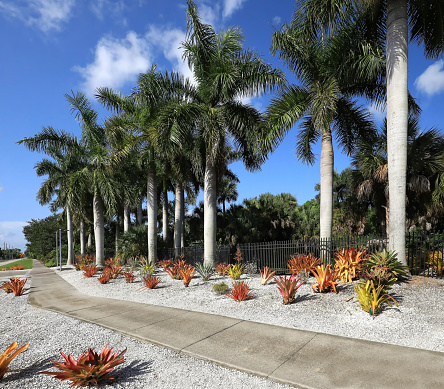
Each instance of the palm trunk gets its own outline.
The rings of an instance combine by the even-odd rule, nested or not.
[[[128,232],[130,228],[131,223],[130,216],[130,211],[129,206],[125,204],[124,207],[124,233]]]
[[[115,257],[117,257],[118,256],[119,248],[118,242],[120,238],[120,228],[119,217],[117,216],[115,232]]]
[[[96,254],[96,264],[99,268],[103,268],[105,266],[104,257],[104,207],[102,197],[98,194],[94,194],[93,203],[94,229],[95,244]]]
[[[398,254],[398,260],[406,266],[405,234],[406,224],[406,184],[407,162],[407,138],[408,116],[408,33],[407,0],[389,0],[387,4],[387,44],[386,49],[387,65],[387,143],[390,209],[389,218],[389,248]]]
[[[322,136],[322,141],[320,163],[320,239],[324,244],[324,248],[321,252],[321,259],[324,261],[330,261],[330,246],[332,235],[333,213],[333,175],[334,157],[332,141],[332,136],[330,131],[325,131]]]
[[[143,221],[143,214],[142,205],[142,201],[141,199],[138,203],[136,216],[136,220],[138,225],[142,225]]]
[[[69,207],[67,205],[66,209],[67,223],[67,232],[68,248],[68,252],[67,265],[73,265],[73,259],[74,255],[73,248],[73,228],[72,217],[71,212]]]
[[[179,258],[181,251],[181,240],[182,224],[181,215],[183,206],[181,192],[182,194],[182,185],[180,182],[176,182],[175,191],[175,223],[174,236],[175,258]]]
[[[214,265],[216,253],[216,221],[217,209],[216,186],[216,170],[214,164],[211,160],[209,154],[207,153],[205,170],[204,185],[204,265]]]
[[[181,195],[181,204],[182,204],[180,217],[181,221],[181,246],[182,250],[185,246],[184,244],[185,224],[185,205],[184,190],[182,186]]]
[[[156,173],[154,168],[150,168],[148,175],[147,186],[147,205],[148,227],[148,257],[150,261],[156,261],[157,257],[157,186]]]
[[[168,238],[168,194],[166,189],[164,188],[162,197],[163,199],[162,208],[163,206],[162,232],[164,242],[167,242]]]
[[[84,221],[82,218],[80,221],[80,253],[82,258],[86,257],[85,256],[85,228]]]

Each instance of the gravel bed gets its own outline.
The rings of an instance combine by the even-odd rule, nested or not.
[[[297,299],[293,304],[284,306],[274,280],[261,287],[259,275],[242,276],[243,280],[249,281],[255,297],[249,301],[237,302],[226,296],[216,294],[211,290],[215,283],[224,282],[230,287],[232,282],[228,277],[213,276],[209,282],[203,282],[197,275],[186,289],[181,281],[173,280],[161,270],[158,274],[163,280],[155,290],[141,290],[143,285],[140,277],[132,284],[128,284],[120,277],[103,286],[96,278],[84,278],[83,273],[66,267],[57,273],[84,294],[211,313],[264,323],[343,336],[444,352],[444,313],[440,306],[444,296],[444,281],[414,277],[411,282],[393,286],[390,294],[399,301],[399,307],[386,307],[381,314],[373,318],[361,309],[354,297],[353,285],[340,285],[337,293],[318,294],[313,292],[310,283],[315,279],[310,279],[297,292]],[[0,296],[0,310],[5,313],[0,316],[0,350],[4,350],[11,342],[30,343],[30,347],[13,361],[8,372],[0,383],[0,388],[68,388],[68,384],[45,375],[38,375],[39,371],[52,370],[50,360],[60,360],[59,351],[79,356],[89,345],[99,351],[107,343],[119,350],[127,348],[125,363],[116,368],[116,380],[111,387],[120,388],[226,388],[284,388],[288,387],[261,378],[225,368],[132,339],[109,330],[52,312],[34,308],[27,304],[27,295],[15,298],[3,292]]]

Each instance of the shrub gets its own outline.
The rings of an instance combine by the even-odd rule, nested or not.
[[[26,344],[21,347],[17,350],[18,344],[17,342],[13,342],[0,356],[0,380],[2,379],[4,375],[8,370],[8,366],[12,361],[15,357],[16,357],[27,348],[29,347],[29,344]],[[12,352],[13,354],[9,356]],[[16,350],[15,352],[13,351]]]
[[[228,274],[232,279],[237,280],[241,277],[242,274],[244,274],[245,264],[237,263],[232,265],[227,269]]]
[[[143,278],[144,284],[145,286],[140,289],[153,289],[161,282],[161,278],[157,276],[153,275],[149,275],[144,277]]]
[[[226,295],[237,301],[243,301],[249,299],[253,297],[253,294],[249,286],[249,284],[244,281],[234,281],[232,285],[232,288],[230,288],[230,292]]]
[[[381,308],[382,304],[386,302],[391,306],[391,300],[398,306],[397,301],[391,296],[386,293],[383,285],[375,286],[372,280],[369,280],[364,283],[360,283],[356,286],[354,286],[354,289],[357,294],[357,297],[355,297],[360,304],[363,310],[374,316],[378,314]]]
[[[299,288],[305,281],[301,281],[301,277],[292,275],[290,277],[286,276],[274,277],[274,279],[281,294],[283,298],[283,304],[285,305],[290,304],[294,300],[296,292]]]
[[[228,274],[228,269],[232,266],[224,262],[223,263],[219,263],[215,265],[215,269],[219,276],[224,276]]]
[[[226,294],[230,292],[230,287],[229,289],[228,285],[223,282],[221,282],[213,285],[213,291],[218,294]]]
[[[190,265],[187,265],[180,267],[179,270],[181,278],[182,279],[185,286],[186,287],[188,287],[191,280],[194,276],[196,273],[196,271],[194,267]]]
[[[366,269],[361,272],[361,276],[365,281],[372,280],[375,286],[383,285],[384,289],[387,290],[399,279],[406,277],[406,273],[407,267],[401,264],[397,259],[397,254],[391,251],[382,250],[384,251],[372,255],[366,263]]]
[[[7,293],[12,293],[13,291],[10,284],[10,281],[4,281],[0,287],[0,289],[4,290]]]
[[[214,274],[215,271],[212,265],[206,265],[202,263],[196,263],[196,265],[195,267],[197,271],[201,277],[203,281],[209,281],[210,277]]]
[[[19,265],[17,266],[13,266],[9,269],[12,270],[23,270],[26,268],[23,266]]]
[[[135,276],[133,272],[122,272],[123,275],[125,279],[126,283],[133,283],[136,278],[136,274]]]
[[[121,266],[110,264],[105,268],[104,273],[106,272],[109,276],[109,278],[116,279],[122,271],[122,266]]]
[[[271,271],[271,269],[269,267],[265,266],[262,271],[260,268],[261,280],[261,285],[265,285],[274,275],[277,272],[275,271]]]
[[[295,276],[303,272],[307,275],[312,271],[314,267],[320,265],[320,258],[315,257],[311,254],[306,255],[301,253],[300,255],[294,256],[288,261],[287,266],[293,275]]]
[[[157,266],[154,260],[151,261],[147,258],[140,256],[140,274],[143,276],[149,275],[153,275],[157,270]]]
[[[25,282],[26,284],[27,279],[23,279],[21,280],[18,278],[10,278],[10,280],[3,283],[1,287],[6,293],[10,293],[13,292],[15,297],[16,296],[22,296],[26,289],[24,288]]]
[[[97,386],[99,382],[108,379],[115,379],[108,374],[118,365],[125,361],[123,355],[126,351],[126,349],[121,352],[113,353],[114,348],[108,349],[108,343],[98,355],[93,349],[89,348],[87,352],[82,354],[77,360],[70,354],[67,357],[62,351],[60,353],[66,362],[51,361],[61,372],[43,372],[39,374],[53,375],[54,377],[63,381],[68,380],[72,381],[71,386],[84,386],[93,385]]]
[[[159,266],[160,266],[164,269],[165,269],[173,265],[173,261],[171,260],[162,260],[158,262]]]
[[[312,287],[315,292],[323,293],[332,290],[337,294],[336,286],[336,282],[337,276],[335,272],[331,270],[331,265],[323,266],[325,265],[316,266],[316,267],[312,270],[317,280],[318,284],[312,284]]]
[[[101,284],[105,284],[109,282],[110,277],[109,273],[105,272],[103,272],[103,273],[98,279]]]
[[[88,277],[87,278],[94,276],[97,273],[98,269],[97,270],[97,265],[85,265],[83,268],[84,273],[84,277]]]
[[[351,282],[358,277],[362,270],[365,269],[365,262],[369,259],[365,256],[367,249],[358,251],[354,248],[349,249],[343,249],[342,251],[335,254],[335,262],[334,269],[337,275],[342,283]]]

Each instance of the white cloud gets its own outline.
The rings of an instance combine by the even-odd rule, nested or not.
[[[217,26],[219,16],[220,8],[219,4],[216,4],[212,6],[211,5],[207,5],[204,3],[202,3],[198,5],[199,13],[203,23],[209,24],[213,26]]]
[[[418,90],[425,93],[430,96],[437,94],[444,91],[444,61],[440,60],[429,66],[415,81],[415,85]]]
[[[103,20],[106,12],[110,13],[114,16],[119,16],[120,19],[123,13],[127,7],[123,0],[115,1],[117,0],[92,0],[90,7],[92,11],[98,19]]]
[[[13,248],[20,248],[23,252],[25,248],[26,244],[26,240],[23,234],[23,227],[29,223],[21,221],[6,221],[4,222],[0,222],[0,244],[2,249],[4,244],[4,243]]]
[[[230,17],[233,13],[241,8],[243,4],[246,0],[224,0],[224,5],[222,14],[224,18],[226,18]]]
[[[1,192],[5,189],[3,187],[0,187],[0,192]]]
[[[161,50],[165,58],[171,63],[172,67],[186,78],[193,80],[193,75],[186,62],[182,60],[183,50],[180,45],[185,39],[185,32],[178,29],[162,29],[151,25],[145,36],[147,41],[155,48]]]
[[[78,71],[84,80],[82,88],[87,94],[92,95],[97,87],[105,86],[116,89],[124,85],[126,82],[135,80],[139,73],[147,71],[151,64],[149,47],[147,42],[143,37],[139,37],[135,32],[129,31],[125,38],[119,40],[109,36],[102,38],[96,45],[94,62],[83,67],[75,66],[73,70]]]
[[[383,122],[386,117],[386,109],[382,110],[381,109],[381,108],[376,106],[372,104],[371,104],[366,108],[373,117],[375,119],[379,122]]]
[[[10,1],[0,1],[0,11],[9,16],[20,19],[28,25],[34,26],[46,33],[52,30],[60,30],[63,23],[65,23],[71,17],[71,11],[75,4],[75,0],[29,0],[23,5],[19,5]]]
[[[277,16],[276,16],[272,18],[272,23],[273,27],[280,29],[279,28],[281,27],[282,21],[281,17]]]

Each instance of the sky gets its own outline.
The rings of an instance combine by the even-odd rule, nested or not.
[[[64,95],[73,91],[83,90],[92,100],[96,87],[106,86],[125,93],[130,93],[140,72],[144,72],[155,63],[160,71],[175,70],[191,77],[191,72],[182,60],[181,42],[185,39],[186,23],[186,0],[88,0],[0,0],[0,92],[0,248],[5,244],[24,250],[26,242],[22,233],[23,226],[32,219],[43,219],[51,214],[47,206],[40,206],[36,200],[36,194],[44,179],[36,176],[34,167],[45,155],[29,151],[15,142],[40,132],[45,125],[61,129],[80,137],[81,130],[70,111]],[[240,26],[245,36],[245,48],[255,49],[269,63],[284,70],[290,80],[292,75],[269,52],[272,33],[284,23],[290,21],[295,6],[292,0],[195,0],[203,21],[213,25],[218,32],[232,26]],[[312,166],[306,166],[295,158],[295,148],[297,127],[295,127],[263,165],[260,172],[250,173],[238,162],[230,166],[242,182],[238,183],[239,202],[266,192],[277,194],[284,192],[293,194],[300,205],[316,196],[314,188],[319,181],[319,160]],[[420,48],[412,45],[409,56],[409,89],[423,110],[421,124],[424,129],[432,127],[444,129],[444,61],[426,60]],[[349,159],[335,148],[335,169],[339,172],[349,165]],[[265,109],[269,96],[248,100],[252,105],[261,110]],[[385,114],[364,103],[378,122]],[[98,103],[94,103],[102,118],[107,116]],[[320,144],[314,147],[315,155],[320,155]]]

